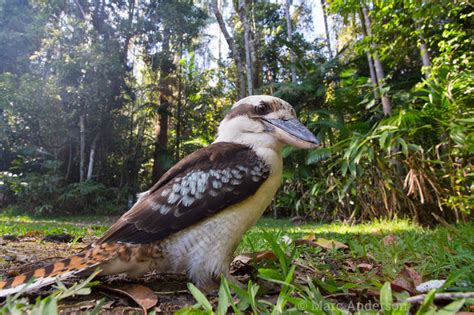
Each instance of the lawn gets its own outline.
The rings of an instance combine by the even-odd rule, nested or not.
[[[328,224],[309,223],[296,225],[289,221],[264,218],[247,233],[236,251],[236,257],[232,266],[232,275],[246,284],[245,290],[223,282],[218,296],[204,297],[195,287],[187,286],[183,278],[161,277],[141,279],[140,284],[151,289],[158,298],[158,303],[149,311],[175,311],[179,309],[181,313],[207,312],[211,306],[218,313],[228,309],[237,312],[336,313],[343,311],[378,311],[383,309],[385,314],[405,314],[410,305],[412,313],[418,310],[422,313],[444,308],[446,313],[454,313],[462,307],[466,311],[473,310],[473,299],[442,299],[430,300],[435,292],[418,302],[403,303],[408,297],[421,294],[414,289],[417,284],[431,280],[449,280],[436,292],[474,292],[474,224],[470,223],[432,228],[425,228],[406,220],[382,221],[356,225],[338,223]],[[0,216],[0,233],[3,237],[0,262],[3,269],[7,270],[52,256],[63,257],[78,251],[94,238],[104,232],[115,218],[90,216],[78,217],[32,217],[8,213]],[[91,311],[99,300],[103,310],[115,310],[119,307],[134,309],[134,302],[111,294],[104,286],[114,286],[113,280],[100,278],[101,284],[90,292],[83,288],[75,288],[81,293],[89,293],[79,297],[61,299],[59,307],[83,305],[81,310]],[[67,234],[71,236],[67,243],[47,242],[44,237],[51,234]],[[14,301],[9,301],[4,308],[21,307]],[[119,279],[119,285],[131,281]]]

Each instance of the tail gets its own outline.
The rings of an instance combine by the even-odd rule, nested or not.
[[[87,271],[93,272],[92,268],[96,267],[111,260],[115,255],[110,251],[101,251],[106,248],[99,247],[93,248],[70,257],[56,262],[45,267],[39,268],[23,274],[0,281],[0,297],[5,297],[23,290],[28,291],[32,291],[56,282],[56,280],[62,280]]]

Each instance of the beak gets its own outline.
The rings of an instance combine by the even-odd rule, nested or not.
[[[289,145],[293,146],[297,148],[310,149],[314,148],[320,145],[320,141],[317,137],[295,118],[286,120],[280,119],[269,119],[263,118],[270,132],[274,133],[277,138],[282,142]]]

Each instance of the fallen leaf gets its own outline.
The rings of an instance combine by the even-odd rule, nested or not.
[[[40,231],[27,231],[25,234],[25,236],[33,237],[37,236],[41,236],[44,235],[44,232]]]
[[[256,253],[256,258],[257,262],[259,262],[265,260],[276,260],[277,257],[276,256],[273,251],[267,251],[269,250],[265,251],[264,251]]]
[[[389,234],[391,235],[388,235],[383,238],[383,242],[385,246],[389,246],[392,245],[396,242],[397,238],[395,235]]]
[[[49,234],[51,235],[46,235],[43,239],[43,241],[61,243],[67,243],[72,241],[73,239],[73,237],[71,235],[67,234]]]
[[[398,274],[394,280],[392,281],[391,286],[393,290],[398,292],[407,291],[412,295],[416,294],[416,288],[421,282],[421,277],[412,267],[405,266]]]
[[[233,263],[238,262],[242,263],[243,264],[251,264],[255,256],[257,262],[259,262],[265,260],[276,260],[276,255],[270,250],[265,250],[267,251],[263,251],[254,253],[243,253],[237,256],[233,259]]]
[[[142,285],[136,284],[130,284],[126,285],[123,285],[119,287],[114,287],[102,285],[98,286],[99,288],[107,290],[124,295],[132,299],[136,304],[140,306],[145,314],[147,314],[147,310],[156,305],[158,301],[157,295],[153,293],[151,289]]]
[[[235,257],[231,263],[230,272],[233,276],[238,276],[251,275],[254,270],[253,265],[253,260],[255,256],[256,262],[276,260],[276,255],[271,250],[264,251],[253,253],[243,253]]]
[[[6,234],[7,235],[3,235],[3,239],[5,240],[12,241],[19,241],[18,237],[14,235]]]
[[[413,268],[411,267],[405,266],[404,270],[405,270],[408,276],[409,276],[413,283],[415,287],[421,284],[422,280],[422,278],[420,274]]]
[[[252,259],[252,257],[247,254],[243,254],[239,255],[234,258],[232,263],[234,263],[238,262],[242,264],[247,264],[251,263]]]
[[[330,250],[334,247],[336,249],[346,249],[349,247],[348,246],[340,242],[334,240],[330,240],[322,238],[316,238],[313,236],[307,236],[302,239],[296,240],[295,243],[297,245],[307,245],[315,247],[317,246],[325,249]]]
[[[365,263],[361,263],[357,265],[357,267],[360,271],[365,272],[367,272],[373,269],[373,265],[371,264]]]

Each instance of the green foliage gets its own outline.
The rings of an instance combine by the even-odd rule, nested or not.
[[[116,205],[116,199],[111,189],[107,189],[103,184],[90,180],[79,183],[73,183],[68,185],[64,185],[61,176],[55,173],[58,166],[54,161],[45,161],[41,163],[41,168],[37,171],[25,171],[25,168],[31,167],[35,168],[34,163],[28,163],[23,160],[20,163],[17,159],[15,162],[15,171],[22,171],[17,174],[6,172],[0,173],[0,188],[6,201],[14,202],[24,209],[36,215],[40,214],[63,213],[71,214],[84,213],[110,213],[117,212],[121,207]]]
[[[58,281],[56,284],[56,291],[45,298],[37,298],[34,304],[30,304],[27,298],[21,296],[23,292],[21,291],[14,295],[7,296],[5,303],[0,309],[0,314],[23,314],[27,313],[34,314],[59,314],[58,302],[66,298],[77,295],[89,295],[91,292],[91,287],[98,284],[98,282],[92,282],[92,279],[101,271],[99,270],[94,272],[86,279],[78,283],[74,283],[71,287],[67,288],[64,284]],[[97,314],[105,300],[98,300],[94,308],[91,312],[91,314]]]
[[[234,60],[213,52],[206,30],[213,13],[205,2],[131,1],[112,2],[87,0],[79,2],[0,1],[0,40],[5,43],[0,55],[0,184],[2,204],[17,203],[34,213],[122,211],[137,192],[147,190],[156,177],[186,155],[212,142],[227,108],[235,101],[239,88],[238,70]],[[310,3],[291,4],[292,41],[288,40],[288,24],[282,3],[245,1],[245,10],[251,17],[253,73],[256,93],[274,94],[293,104],[300,119],[323,140],[323,147],[307,152],[285,148],[285,182],[274,204],[274,212],[283,215],[295,215],[326,221],[334,219],[354,220],[407,216],[426,223],[432,223],[431,212],[451,221],[467,219],[473,206],[473,111],[472,6],[464,1],[413,2],[387,1],[335,1],[328,1],[325,13],[334,17],[333,32],[338,34],[337,48],[333,42],[334,58],[328,58],[326,38],[312,38]],[[238,55],[245,61],[242,20],[236,15],[224,19]],[[374,60],[376,55],[385,73],[382,89],[372,83],[367,54]],[[391,100],[393,117],[383,117],[381,93]],[[236,1],[223,3],[222,12],[238,10]],[[370,18],[369,29],[361,23],[365,8]],[[290,82],[292,69],[296,71],[297,82]],[[430,66],[423,65],[421,56],[429,59]],[[290,50],[297,59],[290,63]]]
[[[391,284],[375,273],[332,276],[331,266],[313,261],[307,257],[315,253],[315,256],[325,256],[313,249],[297,247],[294,243],[289,245],[281,240],[281,235],[274,223],[267,222],[269,226],[264,230],[258,230],[259,236],[253,236],[250,243],[254,243],[258,239],[264,237],[265,242],[259,250],[270,248],[277,258],[274,262],[260,262],[258,267],[258,278],[271,282],[279,286],[279,294],[275,301],[270,302],[265,299],[265,282],[254,283],[250,280],[246,286],[237,286],[222,277],[219,292],[218,302],[215,309],[205,295],[190,283],[188,287],[197,302],[194,306],[181,310],[180,314],[198,314],[203,311],[207,314],[224,314],[229,307],[236,314],[294,314],[298,313],[325,314],[345,314],[348,310],[360,314],[371,314],[378,312],[382,314],[400,315],[411,314],[416,310],[416,314],[453,314],[461,309],[466,302],[464,299],[459,299],[444,307],[437,307],[434,302],[434,294],[441,292],[434,290],[426,295],[420,307],[407,302],[408,294],[404,294],[392,292]],[[366,239],[362,240],[363,234],[348,235],[345,241],[349,244],[351,253],[345,254],[340,251],[335,250],[327,252],[328,260],[337,265],[347,263],[361,254],[367,259],[370,252],[378,255],[376,259],[383,267],[383,274],[391,269],[399,270],[404,263],[397,267],[386,265],[391,260],[404,259],[399,255],[410,252],[399,248],[394,248],[387,253],[388,249],[379,239],[370,241]],[[351,288],[360,288],[361,284],[367,290],[376,290],[380,292],[378,301],[358,304],[347,300],[346,295]],[[398,246],[402,243],[410,243],[412,254],[419,257],[425,255],[419,251],[427,242],[419,242],[420,234],[412,239],[407,235],[395,234],[402,238]],[[308,268],[315,268],[320,272],[325,272],[317,278],[295,279],[296,266],[295,261],[299,266],[303,264]],[[451,277],[447,280],[444,290],[448,287],[453,288],[454,280],[462,274],[466,277],[466,268],[457,272],[453,272]],[[324,296],[341,294],[344,298],[337,303]],[[440,246],[444,246],[444,241],[433,241],[433,235],[425,237],[432,242],[439,242]],[[307,233],[310,227],[293,228]],[[379,250],[367,247],[361,252],[361,247],[380,246]],[[390,228],[390,224],[385,223],[383,227]],[[470,261],[465,263],[472,265],[472,253]],[[369,276],[370,280],[360,278]],[[433,253],[431,248],[426,254]],[[387,254],[394,256],[388,259]],[[428,267],[425,271],[434,269]],[[385,246],[385,253],[381,248]],[[383,256],[387,259],[379,260]],[[339,268],[339,272],[346,272]],[[303,254],[306,259],[301,259]],[[395,274],[388,277],[394,278]],[[334,233],[337,229],[331,229]]]
[[[393,117],[381,117],[379,101],[371,86],[367,84],[368,70],[362,66],[360,57],[344,53],[338,61],[345,64],[344,68],[335,66],[325,77],[328,82],[323,104],[312,101],[302,101],[300,115],[309,117],[309,125],[323,140],[325,146],[304,154],[296,151],[289,153],[287,166],[290,170],[285,175],[286,183],[278,197],[277,206],[293,209],[292,215],[304,213],[308,216],[322,220],[338,219],[347,220],[361,220],[379,217],[411,217],[421,222],[432,222],[432,212],[454,222],[469,218],[473,207],[473,175],[472,158],[474,138],[472,105],[474,101],[472,94],[474,77],[472,56],[465,53],[471,40],[467,30],[473,28],[468,20],[471,14],[457,2],[445,1],[423,4],[406,4],[403,9],[400,2],[367,3],[372,20],[372,36],[361,40],[354,39],[348,43],[360,54],[373,50],[375,42],[385,69],[389,69],[386,91],[392,99]],[[356,32],[348,21],[361,14],[361,2],[331,1],[330,10],[340,13],[347,19],[345,23],[348,32]],[[430,44],[431,68],[422,70],[428,78],[421,78],[421,60],[417,44],[420,37]],[[306,76],[300,86],[309,85],[314,90],[321,90],[321,82]],[[299,102],[295,95],[295,104]]]

